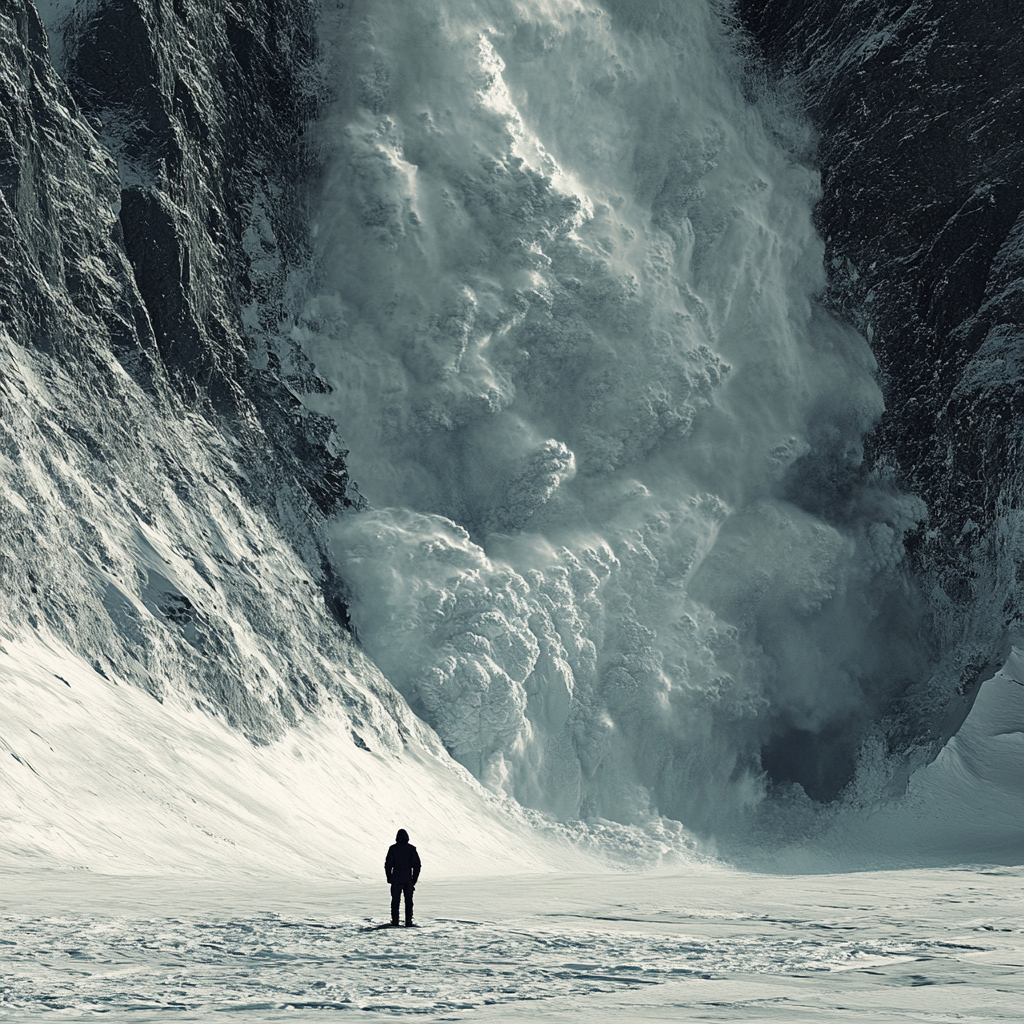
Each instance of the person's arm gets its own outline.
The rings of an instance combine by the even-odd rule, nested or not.
[[[417,851],[413,851],[413,867],[412,882],[414,886],[416,884],[421,870],[421,862]]]
[[[394,868],[394,849],[390,847],[385,862],[385,869],[386,879],[390,884],[392,881],[392,876]]]

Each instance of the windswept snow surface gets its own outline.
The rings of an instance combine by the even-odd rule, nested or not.
[[[299,877],[375,878],[383,874],[380,844],[401,826],[445,853],[434,860],[433,876],[552,870],[578,860],[563,837],[544,839],[511,804],[486,793],[467,772],[429,744],[429,735],[405,734],[392,751],[369,736],[354,744],[348,714],[328,705],[320,716],[293,727],[281,742],[256,746],[222,721],[171,696],[161,703],[134,686],[115,684],[66,651],[6,639],[0,650],[0,678],[4,692],[0,766],[0,814],[4,821],[0,847],[4,867],[41,866],[125,874],[287,874]]]
[[[262,884],[236,880],[215,886],[176,879],[48,875],[10,876],[3,899],[5,979],[0,1019],[93,1020],[96,1014],[136,1022],[239,1019],[250,1021],[358,1019],[524,1020],[977,1021],[1019,1021],[1024,960],[1024,871],[972,869],[775,877],[704,868],[675,874],[519,876],[435,881],[431,873],[445,850],[423,846],[426,871],[416,894],[420,928],[368,930],[386,918],[387,886],[378,883]]]

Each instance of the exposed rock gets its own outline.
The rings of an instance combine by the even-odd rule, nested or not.
[[[868,466],[926,499],[930,518],[908,544],[916,572],[931,592],[934,615],[960,620],[964,643],[958,656],[962,690],[968,690],[1021,614],[1022,583],[1018,558],[1024,478],[1024,116],[1020,55],[1024,48],[1024,17],[1012,1],[967,5],[949,0],[846,1],[739,0],[737,10],[777,78],[797,87],[820,133],[818,152],[824,191],[815,216],[826,242],[829,282],[826,303],[866,335],[878,359],[887,412],[867,444]]]
[[[191,679],[196,699],[260,742],[344,690],[346,708],[368,720],[378,736],[398,735],[389,719],[408,717],[388,685],[348,640],[343,586],[325,564],[320,528],[348,502],[345,455],[328,420],[305,411],[295,392],[326,388],[291,345],[282,312],[290,275],[305,257],[301,209],[285,193],[303,172],[302,125],[314,109],[315,53],[308,6],[270,3],[243,14],[217,3],[109,2],[78,7],[60,52],[65,81],[51,66],[45,29],[31,2],[6,3],[0,10],[0,496],[0,599],[6,629],[39,629],[84,655],[109,679],[131,681],[164,700],[167,678]]]

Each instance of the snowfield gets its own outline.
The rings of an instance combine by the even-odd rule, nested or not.
[[[1024,867],[974,867],[822,874],[759,874],[729,869],[686,847],[686,833],[544,826],[482,790],[462,769],[411,735],[401,754],[355,746],[343,715],[301,725],[277,743],[257,748],[219,721],[175,699],[160,704],[134,687],[114,685],[69,652],[8,640],[0,657],[4,701],[0,851],[4,868],[1,1019],[222,1020],[225,1011],[247,1021],[317,1018],[461,1020],[690,1019],[728,1020],[1017,1021],[1024,989]],[[856,863],[874,843],[877,862],[899,855],[916,829],[938,848],[937,828],[965,852],[970,823],[1003,822],[1007,859],[1018,846],[1011,820],[1020,804],[1021,660],[1016,652],[984,689],[966,723],[935,762],[915,774],[907,799],[859,819],[847,815],[818,850],[790,851],[791,863]],[[416,896],[417,930],[374,929],[389,918],[382,859],[398,825],[407,825],[426,865]]]
[[[181,1021],[237,1019],[267,1021],[357,1019],[508,1020],[1019,1021],[1024,944],[1022,869],[962,869],[803,876],[767,876],[702,867],[671,874],[574,874],[433,880],[430,869],[445,857],[443,849],[424,849],[425,873],[417,892],[418,929],[369,929],[387,919],[388,886],[382,882],[298,884],[293,880],[209,880],[28,873],[9,875],[3,899],[6,976],[0,1014],[3,1019]]]

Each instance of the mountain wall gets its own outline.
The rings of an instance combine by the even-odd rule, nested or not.
[[[914,567],[955,650],[962,692],[970,688],[979,669],[999,652],[1005,633],[1022,629],[1021,514],[1024,482],[1024,107],[1019,55],[1024,44],[1024,19],[1017,4],[1006,2],[966,5],[948,0],[899,0],[895,2],[796,3],[791,0],[739,0],[736,8],[776,83],[807,109],[819,133],[816,155],[823,182],[815,219],[826,244],[827,304],[867,337],[876,356],[887,409],[866,442],[866,470],[887,475],[926,500],[929,515],[906,543]]]
[[[292,359],[282,310],[289,269],[306,243],[294,181],[305,173],[301,129],[315,108],[315,51],[309,8],[279,3],[244,13],[219,5],[112,2],[48,7],[61,76],[52,65],[45,26],[31,3],[5,3],[0,14],[0,123],[0,334],[2,338],[3,535],[0,567],[5,628],[39,630],[90,658],[101,673],[141,684],[157,697],[180,685],[255,741],[265,740],[319,706],[354,663],[401,721],[400,702],[348,639],[342,588],[323,559],[320,532],[327,517],[348,504],[345,457],[329,421],[306,411],[292,392],[326,388],[300,359]]]
[[[915,768],[934,759],[1021,632],[1024,224],[1021,219],[1021,85],[1012,60],[1024,29],[1009,3],[979,10],[939,2],[792,4],[788,0],[736,0],[749,57],[744,94],[736,34],[724,30],[715,4],[590,3],[585,19],[576,8],[469,2],[402,5],[212,0],[0,0],[0,642],[19,710],[11,792],[34,793],[37,762],[75,778],[74,734],[85,731],[91,704],[76,693],[57,746],[42,742],[31,715],[80,689],[113,708],[112,688],[125,682],[176,708],[219,718],[254,748],[269,747],[267,777],[287,778],[280,739],[305,733],[303,751],[325,738],[368,817],[377,813],[375,787],[411,749],[455,804],[482,798],[450,754],[495,790],[564,818],[614,819],[646,826],[662,813],[737,847],[758,829],[811,836],[822,804],[897,798]],[[45,831],[26,796],[18,810],[22,853]],[[85,757],[120,759],[132,726]],[[140,729],[158,729],[152,707],[131,705]],[[373,509],[348,475],[356,465]],[[363,754],[390,769],[363,773]],[[173,763],[173,743],[150,760]]]
[[[0,3],[0,679],[4,708],[0,751],[0,852],[9,868],[70,868],[130,874],[248,872],[378,877],[380,845],[400,824],[449,857],[435,873],[544,869],[565,852],[564,841],[538,842],[529,824],[476,784],[350,638],[342,588],[325,559],[324,524],[350,501],[345,456],[329,420],[307,411],[295,395],[326,389],[290,341],[285,305],[304,255],[306,232],[297,181],[309,173],[301,134],[318,101],[312,9],[299,3],[234,9],[218,3],[115,3],[45,4],[46,26],[31,3]]]

